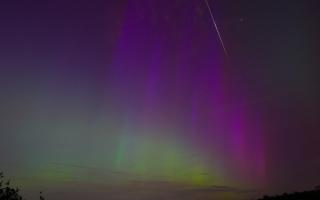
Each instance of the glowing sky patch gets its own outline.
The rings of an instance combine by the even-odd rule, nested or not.
[[[205,1],[161,0],[112,0],[108,1],[80,1],[76,4],[63,1],[43,1],[36,4],[28,3],[2,5],[5,11],[1,12],[10,23],[3,25],[3,57],[0,70],[2,95],[0,100],[1,116],[1,128],[0,151],[5,152],[0,168],[28,194],[44,189],[49,199],[83,199],[107,197],[113,200],[138,199],[233,199],[251,196],[266,190],[274,191],[286,188],[300,188],[314,184],[319,163],[318,154],[318,96],[315,88],[317,77],[315,72],[318,68],[308,64],[316,59],[305,53],[313,51],[314,42],[301,38],[309,32],[305,24],[299,24],[303,17],[293,20],[285,20],[287,16],[295,16],[305,3],[274,4],[284,9],[275,8],[261,1],[242,5],[242,1],[232,1],[232,7],[220,0],[212,9],[229,55],[225,55],[218,36],[212,29],[212,22]],[[253,11],[252,16],[245,16],[241,9]]]

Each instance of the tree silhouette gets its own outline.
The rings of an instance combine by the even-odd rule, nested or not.
[[[0,172],[0,200],[26,200],[19,194],[19,190],[18,188],[14,188],[10,185],[10,181],[9,180],[5,181],[4,178],[3,172]],[[42,192],[40,192],[40,200],[45,200],[43,196],[42,197]]]
[[[286,193],[281,194],[283,195],[267,196],[267,195],[260,199],[258,200],[320,200],[320,190],[316,188],[315,190],[299,192],[295,192],[290,194]]]

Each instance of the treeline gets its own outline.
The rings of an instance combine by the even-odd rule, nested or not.
[[[289,193],[285,193],[281,195],[270,196],[266,195],[262,198],[258,199],[259,200],[320,200],[320,186],[316,186],[315,190],[299,192]],[[20,194],[18,188],[15,188],[10,185],[10,181],[8,180],[4,180],[4,176],[2,172],[0,172],[0,200],[26,200]],[[41,191],[40,193],[40,200],[44,200],[44,196],[43,198]]]
[[[299,192],[289,193],[290,194],[286,193],[280,195],[270,196],[265,195],[263,198],[257,200],[320,200],[320,188],[318,187],[317,186],[315,190]]]
[[[11,185],[9,180],[4,180],[4,177],[3,172],[0,172],[0,200],[24,200],[26,199],[21,196],[19,189],[12,186]],[[44,200],[44,196],[43,198],[41,191],[40,193],[40,200]]]

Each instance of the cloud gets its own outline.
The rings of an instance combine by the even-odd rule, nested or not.
[[[56,166],[71,168],[75,168],[84,170],[92,175],[94,174],[99,176],[101,175],[105,175],[109,176],[111,175],[115,175],[120,176],[118,175],[127,176],[135,176],[135,174],[123,171],[117,170],[113,170],[100,168],[96,167],[81,165],[76,164],[72,164],[56,162],[50,162],[49,164]]]
[[[210,187],[201,188],[197,188],[189,190],[191,191],[206,192],[237,192],[240,190],[234,187],[226,186],[208,186]]]

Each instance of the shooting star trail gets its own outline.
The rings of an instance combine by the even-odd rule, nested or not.
[[[225,54],[228,55],[228,53],[223,41],[223,40],[218,27],[217,25],[211,9],[209,4],[207,0],[204,0],[206,4],[208,9],[213,23],[216,31],[218,35],[220,42],[223,48]]]

